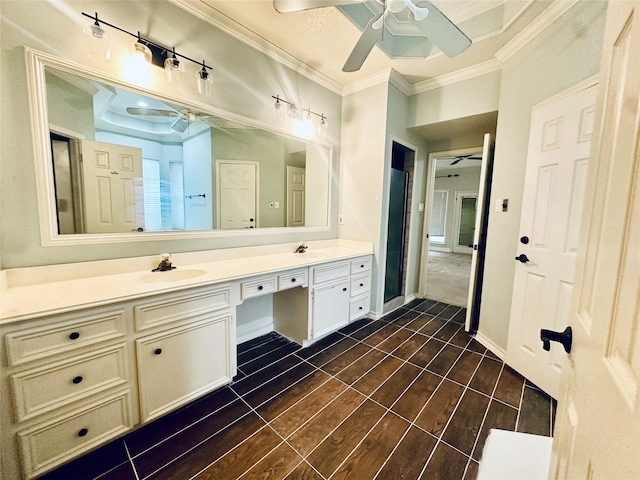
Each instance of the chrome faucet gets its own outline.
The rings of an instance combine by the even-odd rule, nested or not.
[[[176,269],[176,267],[172,265],[170,258],[170,254],[164,253],[166,254],[161,254],[161,260],[159,264],[156,268],[151,271],[153,272],[160,271],[160,272],[164,271],[168,271],[174,269]]]
[[[295,249],[293,253],[304,253],[308,247],[303,242]]]

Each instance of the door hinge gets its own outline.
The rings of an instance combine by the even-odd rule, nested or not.
[[[476,244],[473,245],[473,250],[476,251],[478,250],[478,245]]]

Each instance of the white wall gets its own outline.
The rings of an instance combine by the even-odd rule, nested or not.
[[[104,0],[68,0],[54,1],[35,0],[27,2],[1,1],[2,23],[0,31],[0,93],[2,100],[2,128],[0,134],[1,202],[0,250],[1,268],[9,268],[157,254],[164,251],[179,252],[296,241],[297,234],[285,233],[274,235],[249,234],[238,237],[52,247],[41,247],[27,88],[27,78],[23,47],[28,46],[118,78],[126,78],[123,66],[133,38],[109,28],[113,45],[112,62],[104,64],[91,60],[84,47],[82,28],[90,21],[80,12],[96,12],[107,21],[133,32],[140,30],[144,37],[168,45],[175,45],[178,51],[193,58],[204,59],[213,66],[213,94],[209,99],[198,96],[192,82],[186,82],[182,90],[167,86],[162,69],[154,67],[146,88],[182,97],[198,103],[204,103],[266,124],[272,125],[271,96],[277,94],[317,111],[322,111],[329,119],[328,144],[340,145],[342,98],[336,93],[289,68],[194,16],[169,1],[144,0],[115,2]],[[306,235],[306,240],[337,238],[337,189],[333,189],[332,228]],[[197,66],[187,64],[186,80],[194,77]],[[332,167],[338,169],[340,152],[336,147]]]
[[[499,347],[506,349],[513,284],[518,242],[518,235],[531,111],[534,105],[574,85],[598,72],[606,5],[607,2],[581,1],[518,53],[505,62],[503,68],[490,206],[498,199],[509,198],[509,212],[498,213],[489,208],[487,247],[481,303],[479,332]]]

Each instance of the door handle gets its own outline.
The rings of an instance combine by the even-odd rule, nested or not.
[[[520,254],[519,256],[515,257],[515,260],[517,260],[521,262],[522,263],[526,263],[529,261],[528,257],[524,254]]]
[[[546,352],[550,350],[550,342],[553,341],[558,342],[562,344],[566,353],[570,353],[572,344],[572,329],[569,325],[563,332],[557,332],[544,329],[541,329],[540,334],[540,338],[543,343],[543,348]]]

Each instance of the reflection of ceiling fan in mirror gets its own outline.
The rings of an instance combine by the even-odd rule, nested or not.
[[[431,2],[423,0],[396,0],[375,0],[383,6],[383,13],[376,15],[368,22],[342,70],[347,73],[359,70],[376,43],[382,39],[385,26],[385,17],[390,13],[395,15],[408,9],[419,34],[424,36],[449,57],[455,56],[466,50],[471,44],[471,40],[437,8]],[[348,5],[364,3],[370,0],[272,0],[275,10],[281,13],[293,12],[322,7]]]
[[[172,123],[171,127],[174,131],[181,132],[185,132],[190,123],[198,121],[202,122],[214,128],[230,135],[234,135],[231,132],[215,124],[210,120],[214,116],[201,114],[187,110],[183,110],[179,112],[172,110],[168,110],[147,108],[127,107],[126,110],[130,115],[141,116],[172,117],[177,119]]]

